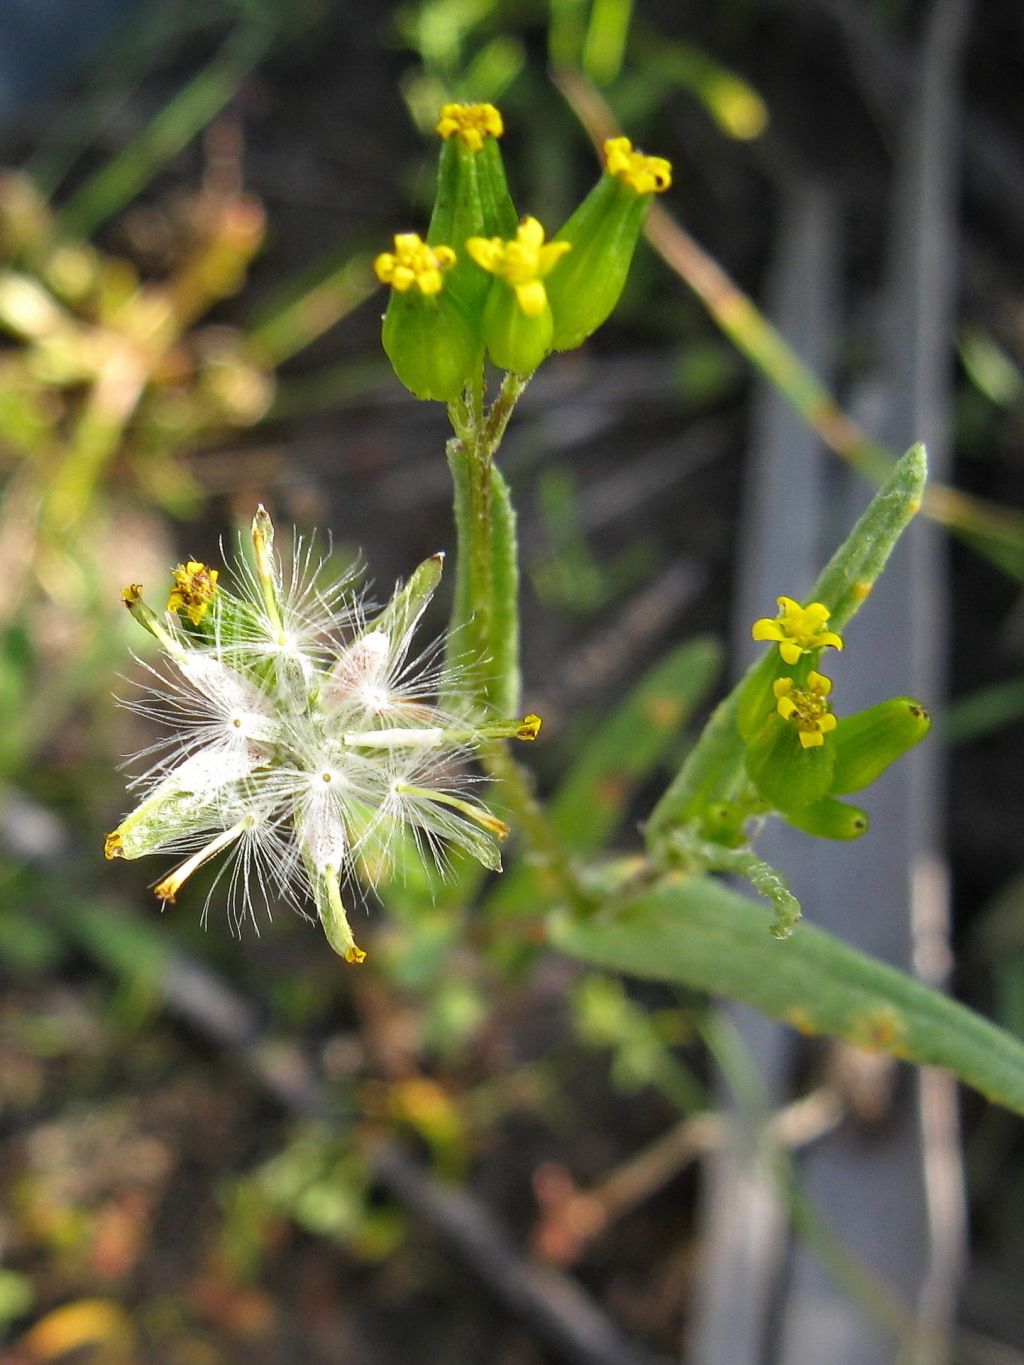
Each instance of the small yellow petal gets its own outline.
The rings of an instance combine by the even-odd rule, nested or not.
[[[799,734],[800,743],[804,749],[821,746],[824,744],[824,737],[820,730],[808,730],[800,729]]]
[[[544,311],[547,301],[547,296],[544,284],[539,280],[533,280],[526,283],[514,285],[515,294],[521,310],[527,317],[534,318],[539,317]]]
[[[771,618],[762,618],[754,622],[751,629],[752,637],[755,641],[780,641],[785,638],[778,622]]]
[[[795,665],[799,660],[803,652],[800,645],[791,640],[781,640],[779,645],[780,655],[787,664],[791,666]]]

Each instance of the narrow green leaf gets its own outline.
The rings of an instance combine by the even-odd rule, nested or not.
[[[897,462],[892,471],[844,542],[832,557],[813,588],[809,600],[821,602],[830,609],[829,629],[840,630],[864,603],[901,535],[921,506],[927,477],[927,457],[924,445],[919,443],[910,448]]]
[[[806,923],[785,943],[773,939],[766,933],[766,917],[757,905],[709,878],[688,878],[675,875],[613,916],[609,912],[584,924],[559,911],[550,921],[550,939],[559,950],[592,964],[651,979],[669,981],[736,999],[810,1034],[826,1034],[918,1064],[946,1068],[993,1101],[1024,1115],[1024,1044],[968,1008]]]

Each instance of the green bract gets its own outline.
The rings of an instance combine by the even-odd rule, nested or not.
[[[836,764],[832,792],[838,795],[859,791],[873,782],[894,762],[922,739],[930,728],[930,715],[919,702],[909,697],[897,697],[840,720],[835,733]]]
[[[785,814],[817,801],[829,793],[835,766],[835,753],[832,736],[826,735],[819,745],[808,747],[803,745],[796,727],[777,713],[772,713],[746,747],[746,770],[759,795],[773,808]]]
[[[412,288],[404,294],[393,288],[381,330],[383,346],[400,381],[418,398],[450,402],[459,396],[481,363],[481,345],[476,331],[455,299],[446,292],[427,296]]]
[[[482,323],[483,339],[491,359],[500,367],[519,374],[530,375],[550,351],[553,326],[551,310],[546,301],[539,315],[529,316],[523,312],[511,287],[502,280],[496,279],[491,283],[485,302]]]
[[[859,837],[867,831],[869,823],[867,813],[854,805],[839,801],[829,795],[809,805],[791,809],[785,813],[787,821],[795,827],[814,836],[843,841],[851,840]]]

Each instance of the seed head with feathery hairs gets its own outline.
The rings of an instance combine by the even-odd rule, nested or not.
[[[437,649],[410,659],[413,633],[440,579],[443,555],[423,562],[379,614],[371,618],[348,580],[324,587],[323,564],[298,540],[287,576],[274,549],[272,520],[261,506],[252,523],[253,560],[237,569],[233,592],[218,582],[218,573],[196,560],[176,568],[167,609],[160,615],[145,603],[139,584],[123,589],[128,611],[158,640],[168,665],[139,709],[166,722],[172,733],[145,753],[152,766],[134,782],[143,799],[106,839],[106,856],[133,859],[152,853],[187,854],[179,866],[155,886],[156,896],[169,904],[192,873],[219,854],[228,855],[206,904],[229,867],[227,901],[236,926],[279,897],[299,909],[311,897],[332,947],[349,962],[362,962],[341,896],[347,883],[380,875],[394,864],[395,849],[412,845],[419,857],[443,864],[450,844],[462,848],[490,869],[500,870],[498,843],[508,835],[508,827],[465,793],[473,780],[459,766],[489,739],[535,739],[541,720],[475,720],[442,708],[433,697],[455,694],[459,680],[433,666]]]

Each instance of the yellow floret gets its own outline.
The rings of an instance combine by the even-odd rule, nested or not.
[[[641,195],[659,193],[668,189],[672,182],[672,164],[664,158],[648,156],[634,150],[631,141],[624,136],[605,140],[603,147],[607,171],[624,182]]]
[[[777,712],[784,720],[793,721],[797,728],[801,745],[806,749],[823,745],[825,734],[836,728],[837,719],[828,709],[827,698],[832,688],[832,680],[812,670],[808,675],[806,688],[797,688],[789,677],[777,679],[773,685],[773,691],[777,701]]]
[[[804,607],[791,598],[781,596],[776,600],[781,612],[776,618],[762,618],[752,625],[752,635],[755,640],[778,642],[781,656],[788,665],[795,665],[803,653],[828,646],[841,650],[844,643],[838,634],[822,629],[832,613],[821,603],[815,601]]]
[[[486,136],[500,137],[504,131],[502,118],[499,112],[493,105],[486,103],[468,105],[450,102],[441,108],[436,130],[444,139],[457,134],[471,151],[480,151]]]
[[[442,291],[443,275],[455,262],[456,254],[450,247],[442,245],[428,246],[416,233],[396,234],[394,239],[395,249],[393,253],[382,253],[374,260],[374,269],[379,280],[403,294],[415,286],[424,295],[434,295]]]
[[[527,317],[539,317],[547,303],[547,295],[542,280],[572,246],[566,242],[544,243],[544,229],[538,220],[529,216],[522,221],[513,240],[505,241],[500,238],[470,238],[466,243],[466,250],[477,265],[490,273],[502,277],[514,290],[520,308]]]

